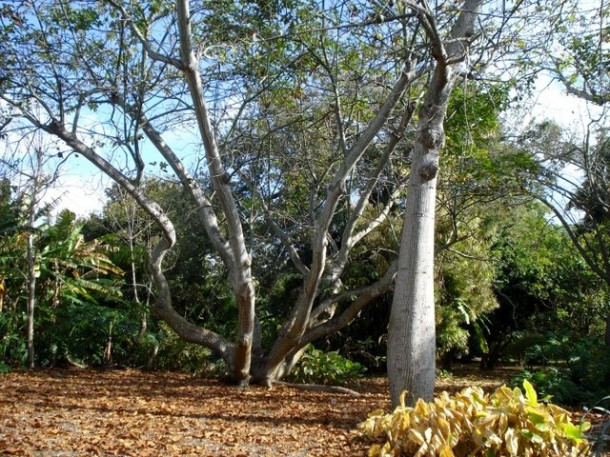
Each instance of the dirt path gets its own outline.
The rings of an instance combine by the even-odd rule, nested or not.
[[[355,389],[363,394],[357,397],[349,395],[307,391],[286,386],[278,386],[271,390],[255,386],[244,390],[222,384],[216,380],[194,378],[184,374],[172,373],[144,373],[137,371],[52,370],[29,373],[14,373],[0,376],[0,453],[7,455],[34,456],[136,456],[311,457],[367,456],[367,446],[359,440],[355,428],[373,409],[389,409],[386,381],[382,378],[366,379]],[[464,371],[461,375],[439,382],[439,389],[456,390],[476,382],[490,389],[502,383],[502,376],[485,379]]]

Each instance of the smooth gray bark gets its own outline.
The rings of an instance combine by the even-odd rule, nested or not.
[[[328,187],[326,201],[319,217],[315,222],[312,238],[312,260],[311,265],[304,280],[303,288],[288,320],[284,325],[276,342],[269,353],[268,361],[267,378],[276,379],[283,371],[282,365],[287,361],[289,365],[293,362],[289,354],[302,346],[302,339],[311,322],[312,309],[319,292],[319,287],[327,267],[327,255],[328,233],[331,224],[340,198],[345,192],[345,184],[348,177],[375,137],[386,123],[392,111],[396,106],[407,88],[411,84],[418,74],[412,66],[407,64],[395,83],[390,94],[374,118],[348,152],[344,161],[335,174],[331,183]],[[350,248],[356,243],[353,233],[343,241]]]
[[[442,42],[434,21],[434,14],[429,10],[414,9],[420,15],[432,42],[432,53],[437,62],[433,77],[428,87],[425,101],[420,110],[417,135],[412,160],[394,296],[390,318],[388,338],[388,373],[392,403],[396,406],[403,391],[408,390],[407,401],[412,405],[419,397],[427,401],[432,399],[435,381],[435,360],[436,356],[434,294],[434,241],[436,188],[440,152],[445,143],[444,120],[450,95],[458,75],[458,67],[466,55],[473,34],[474,24],[481,1],[471,0],[465,2],[451,31],[447,46]]]
[[[27,281],[27,290],[28,292],[26,310],[27,310],[27,340],[28,362],[28,369],[35,369],[35,350],[34,341],[35,335],[34,330],[36,299],[36,255],[34,239],[35,237],[34,231],[35,215],[35,201],[33,197],[29,207],[28,222],[27,251],[27,262],[28,266]],[[37,188],[37,182],[33,185]]]
[[[231,188],[229,176],[224,167],[206,105],[204,91],[198,64],[193,48],[191,29],[189,4],[188,0],[177,0],[176,7],[180,40],[180,53],[182,61],[182,68],[188,84],[199,129],[205,149],[205,153],[212,183],[226,219],[232,262],[228,265],[231,283],[235,294],[238,310],[237,335],[231,367],[232,376],[238,383],[247,383],[250,377],[250,368],[255,321],[255,290],[251,270],[251,257],[245,242],[240,216]]]

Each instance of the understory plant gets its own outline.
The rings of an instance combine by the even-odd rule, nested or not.
[[[405,392],[401,398],[401,403],[392,413],[386,414],[382,411],[374,411],[359,427],[365,438],[373,442],[369,452],[369,457],[464,457],[468,456],[479,457],[517,456],[524,457],[561,457],[584,455],[590,447],[584,433],[591,427],[587,421],[575,426],[571,421],[569,412],[553,404],[538,401],[537,393],[529,381],[523,381],[524,390],[502,386],[490,395],[477,387],[469,387],[454,395],[444,392],[430,403],[419,400],[413,408],[404,405]]]
[[[532,346],[528,352],[535,353],[553,354],[547,361],[554,364],[535,368],[530,367],[522,372],[508,383],[512,386],[520,385],[524,380],[528,380],[542,396],[551,396],[554,403],[565,405],[579,405],[585,403],[589,403],[607,395],[610,390],[610,349],[597,339],[586,337],[573,341],[550,337],[548,341]]]
[[[307,349],[288,377],[290,381],[302,383],[314,383],[339,385],[348,383],[356,378],[361,377],[364,373],[365,369],[360,363],[352,361],[342,356],[337,351],[329,352],[325,352],[316,348],[312,345],[308,345]]]

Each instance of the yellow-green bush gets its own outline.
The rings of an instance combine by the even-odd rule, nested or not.
[[[588,423],[577,425],[572,424],[569,412],[553,404],[545,404],[538,401],[536,392],[528,381],[523,381],[524,393],[518,388],[511,389],[503,385],[490,395],[476,387],[469,387],[454,395],[444,392],[430,403],[419,400],[414,407],[404,406],[404,393],[400,405],[390,414],[375,410],[359,427],[366,438],[374,442],[369,451],[369,457],[496,457],[505,456],[536,457],[559,457],[585,455],[589,446],[583,434],[589,427]]]

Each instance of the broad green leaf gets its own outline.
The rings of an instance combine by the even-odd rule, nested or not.
[[[549,417],[548,415],[541,414],[541,413],[535,410],[528,410],[528,418],[532,423],[537,424],[541,424],[546,423]]]
[[[525,390],[527,399],[529,404],[532,406],[538,406],[538,403],[537,394],[534,388],[530,382],[526,379],[523,382],[523,386]]]
[[[591,424],[588,422],[583,422],[582,424],[576,425],[569,423],[565,425],[563,430],[566,437],[576,441],[579,441],[585,438],[584,433],[585,432],[590,429]]]

